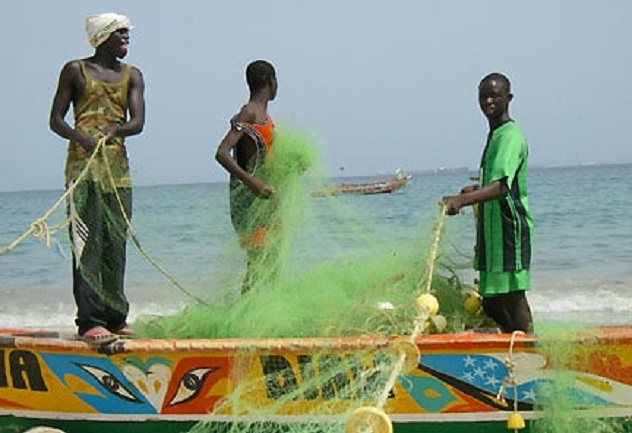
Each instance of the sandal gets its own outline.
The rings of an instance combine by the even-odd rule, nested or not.
[[[118,339],[118,335],[111,333],[105,328],[100,326],[97,326],[90,329],[81,335],[79,338],[90,345],[100,346],[114,342]]]
[[[121,328],[115,332],[116,335],[124,337],[131,337],[135,335],[137,333],[131,329],[127,327],[122,327],[124,328]]]

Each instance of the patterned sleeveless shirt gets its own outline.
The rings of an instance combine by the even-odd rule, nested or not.
[[[102,129],[111,124],[123,124],[127,119],[129,78],[131,68],[128,64],[123,67],[122,79],[115,83],[110,83],[99,80],[91,76],[86,69],[83,61],[79,61],[80,69],[85,81],[85,89],[74,107],[75,128],[93,136],[98,140],[103,134]],[[119,187],[131,187],[131,181],[127,153],[122,137],[113,137],[105,145],[102,151],[106,154],[109,165],[109,172],[106,166],[104,155],[100,154],[95,158],[85,179],[100,183],[103,190],[112,190],[112,186]],[[69,142],[65,171],[65,178],[67,184],[77,179],[84,168],[90,156],[77,142]],[[110,181],[110,172],[112,177]]]
[[[267,231],[275,217],[277,204],[275,200],[259,200],[248,187],[232,175],[229,182],[230,196],[230,208],[231,220],[243,246],[250,247],[262,247],[266,240]],[[264,124],[237,122],[235,118],[231,119],[231,125],[248,135],[255,142],[256,152],[252,161],[248,161],[248,167],[243,167],[253,175],[266,180],[267,176],[265,168],[266,159],[270,156],[273,150],[274,131],[275,123],[269,116]]]

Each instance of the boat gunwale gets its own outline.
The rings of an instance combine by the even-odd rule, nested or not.
[[[403,341],[410,341],[410,336],[368,336],[346,337],[271,338],[181,339],[122,338],[110,344],[98,347],[92,346],[72,335],[46,331],[11,329],[0,329],[0,348],[25,348],[45,350],[104,352],[109,353],[149,352],[210,351],[222,352],[231,351],[283,350],[292,352],[311,350],[340,350],[344,351],[382,349]],[[413,341],[421,351],[434,351],[464,349],[470,351],[495,349],[506,351],[512,339],[512,334],[482,333],[467,331],[462,333],[425,335],[420,336]],[[619,326],[600,326],[596,332],[581,331],[567,334],[564,339],[591,344],[607,343],[612,344],[632,344],[632,326]],[[514,338],[514,349],[532,349],[547,341],[534,334],[516,334]]]

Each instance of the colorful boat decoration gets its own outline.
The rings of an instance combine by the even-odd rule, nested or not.
[[[345,183],[326,187],[312,191],[312,196],[319,197],[334,196],[344,194],[367,195],[391,193],[407,185],[412,175],[404,175],[401,171],[397,171],[396,176],[390,179],[364,183]]]
[[[589,335],[576,334],[566,340],[576,349],[561,364],[542,351],[536,336],[465,332],[457,334],[423,335],[412,342],[405,337],[360,337],[356,338],[183,340],[155,339],[125,339],[95,349],[71,335],[46,331],[0,330],[0,431],[23,432],[39,425],[69,433],[80,432],[100,433],[185,432],[201,421],[218,428],[251,423],[264,423],[276,425],[331,424],[353,432],[348,420],[359,414],[385,416],[394,432],[505,432],[510,418],[518,413],[529,432],[533,422],[546,416],[550,402],[545,391],[563,373],[565,402],[574,412],[569,419],[585,417],[620,421],[625,431],[632,431],[632,327],[602,327]],[[387,392],[383,407],[374,410],[370,407],[375,401],[358,402],[358,398],[375,377],[369,373],[377,365],[393,365],[411,344],[419,350],[412,358],[405,356],[404,366]],[[381,424],[372,424],[376,433],[392,431]],[[327,375],[327,365],[336,367],[335,375]]]

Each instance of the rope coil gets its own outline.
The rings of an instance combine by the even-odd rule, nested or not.
[[[32,223],[30,229],[33,237],[38,238],[43,238],[47,249],[50,249],[51,241],[51,233],[49,229],[48,225],[45,220],[39,219]]]

